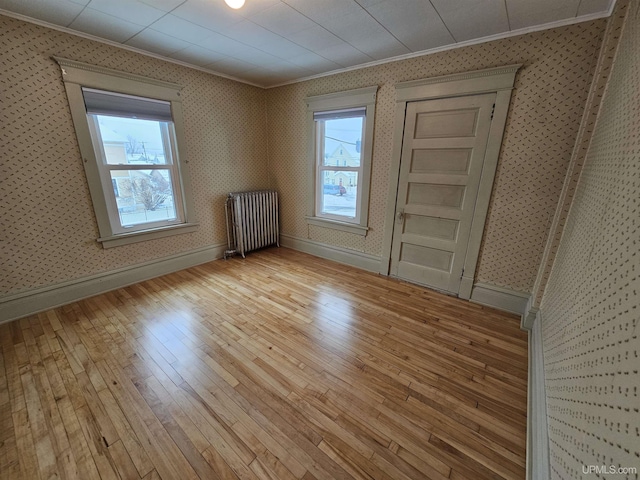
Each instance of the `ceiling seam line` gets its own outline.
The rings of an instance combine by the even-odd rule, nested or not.
[[[413,50],[406,45],[389,30],[374,16],[356,0],[354,0],[368,15],[386,31],[395,39],[402,45],[410,51],[408,52],[413,52]]]
[[[375,60],[367,54],[336,34],[327,29],[326,27],[318,23],[314,20],[298,10],[294,7],[287,3],[286,0],[282,0],[285,4],[311,21],[329,33],[333,35],[337,38],[341,40],[368,57],[373,61]],[[328,59],[326,60],[333,61]]]
[[[163,18],[164,18],[172,12],[182,5],[187,2],[187,0],[183,0],[179,5],[177,5],[172,9],[166,12],[160,17],[150,24],[146,26],[141,30],[128,38],[121,43],[125,43],[127,42],[141,33],[152,27],[152,25],[156,23]],[[182,49],[172,53],[174,53],[184,50],[184,49]],[[177,39],[179,40],[183,40],[176,37],[172,37]],[[194,45],[193,43],[189,42],[186,42],[191,44],[189,45]],[[189,48],[190,47],[185,47],[185,49]]]
[[[509,31],[511,31],[511,26],[509,12],[507,0],[503,0],[507,21]]]
[[[89,3],[85,4],[82,9],[66,26],[68,28],[70,28],[70,26],[85,10],[88,7]]]
[[[458,41],[454,35],[453,35],[448,26],[445,22],[440,13],[437,9],[433,4],[432,0],[429,0],[429,2],[448,32],[451,36],[455,43],[458,43]]]

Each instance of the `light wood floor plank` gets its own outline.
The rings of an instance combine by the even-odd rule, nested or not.
[[[62,478],[101,479],[325,480],[342,479],[524,479],[526,425],[527,341],[516,317],[406,283],[282,248],[254,252],[246,258],[213,262],[137,284],[0,326],[0,479]]]

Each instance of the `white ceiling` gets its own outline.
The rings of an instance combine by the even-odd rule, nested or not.
[[[94,36],[262,86],[271,86],[337,70],[479,40],[488,37],[504,36],[607,15],[615,0],[248,0],[241,10],[232,10],[221,0],[0,0],[0,9],[78,32]]]

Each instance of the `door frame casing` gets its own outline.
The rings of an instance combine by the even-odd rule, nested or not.
[[[385,220],[385,226],[380,273],[389,276],[395,215],[407,102],[437,99],[487,93],[496,93],[495,106],[486,149],[464,265],[464,271],[458,296],[465,299],[470,299],[487,214],[512,93],[516,75],[522,64],[505,66],[399,83],[396,87],[396,115],[391,165],[389,179],[389,190]]]

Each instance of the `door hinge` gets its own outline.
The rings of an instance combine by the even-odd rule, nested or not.
[[[462,279],[464,274],[465,268],[463,267],[460,278]]]
[[[490,119],[492,120],[494,116],[495,108],[495,102],[492,107],[491,117]]]

